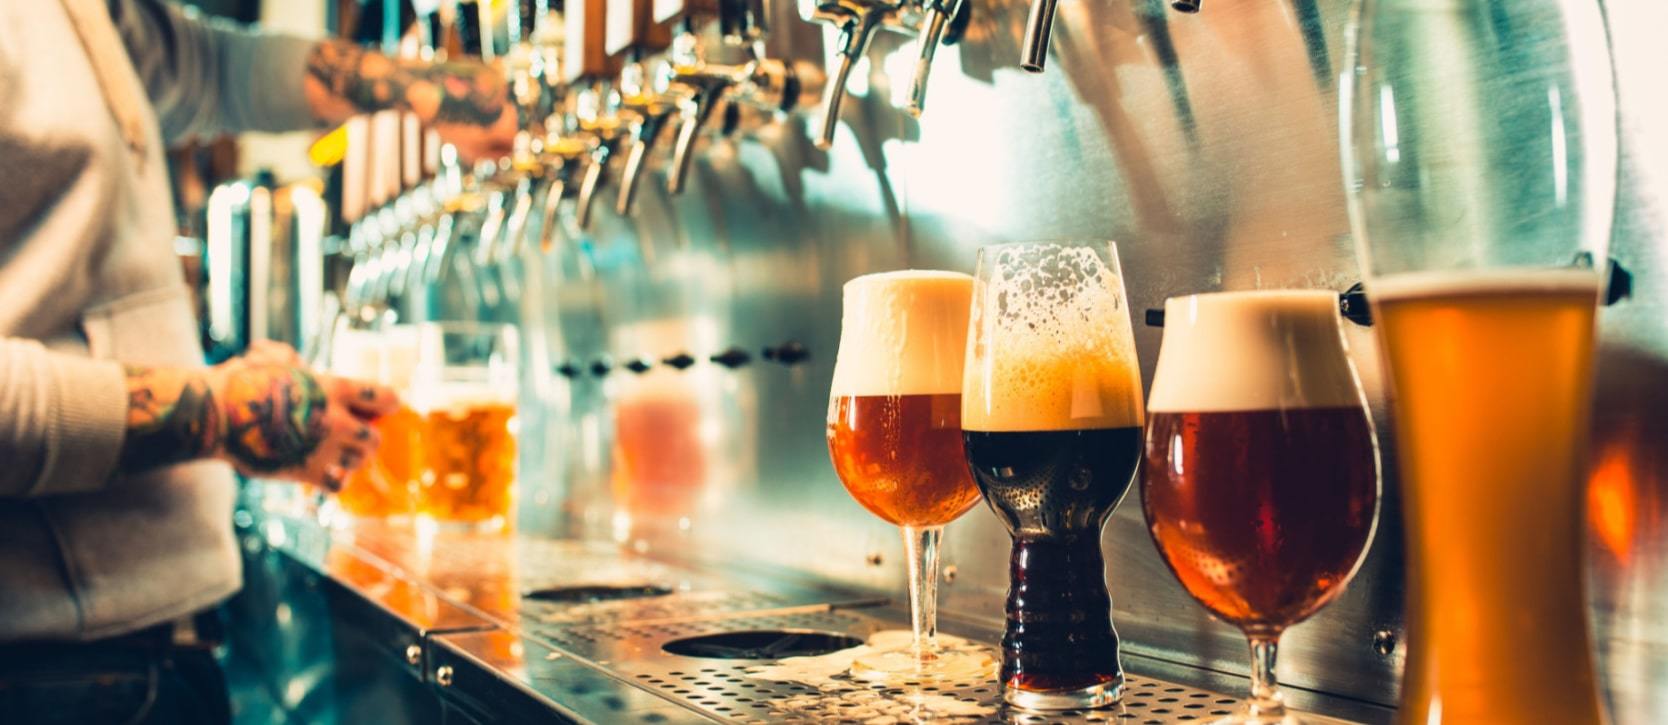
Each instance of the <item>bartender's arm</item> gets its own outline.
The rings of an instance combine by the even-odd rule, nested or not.
[[[160,466],[213,457],[230,462],[243,473],[319,484],[333,490],[374,450],[379,440],[368,422],[396,407],[398,398],[385,387],[312,373],[287,346],[266,343],[244,356],[211,368],[126,366],[127,426],[117,466],[123,473],[136,473]]]

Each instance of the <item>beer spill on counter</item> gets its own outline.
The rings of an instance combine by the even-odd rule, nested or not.
[[[969,473],[962,450],[961,391],[963,360],[972,277],[961,273],[914,270],[861,276],[846,283],[841,342],[830,398],[828,436],[831,458],[840,478],[854,499],[877,516],[899,526],[933,527],[949,523],[976,505],[980,494]]]
[[[1091,247],[1059,248],[1045,266],[1025,266],[1018,256],[1036,253],[1037,244],[995,247],[985,261],[995,271],[975,306],[963,392],[962,423],[967,457],[988,503],[1013,536],[1002,683],[1015,691],[1069,692],[1114,686],[1123,680],[1100,544],[1101,528],[1127,490],[1140,458],[1143,417],[1139,371],[1122,281]]]
[[[1198,295],[1169,301],[1165,334],[1148,409],[1150,420],[1142,497],[1150,531],[1166,562],[1189,593],[1211,612],[1256,637],[1270,637],[1313,614],[1339,594],[1362,559],[1377,517],[1377,456],[1372,430],[1338,327],[1336,294],[1328,291],[1269,291]]]
[[[1582,581],[1584,547],[1582,465],[1589,417],[1599,276],[1594,270],[1555,270],[1419,273],[1372,279],[1369,289],[1392,383],[1409,542],[1409,651],[1402,710],[1404,718],[1450,722],[1602,722],[1602,708],[1594,679]],[[1519,643],[1537,641],[1536,657],[1520,656]]]

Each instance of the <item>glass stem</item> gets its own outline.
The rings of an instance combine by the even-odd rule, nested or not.
[[[936,640],[937,578],[939,570],[939,548],[943,530],[942,526],[925,527],[903,526],[903,534],[906,548],[908,583],[914,651],[922,662],[933,658],[936,653]]]
[[[1274,722],[1283,719],[1286,714],[1276,675],[1276,663],[1279,635],[1250,635],[1249,640],[1252,659],[1251,672],[1251,694],[1246,706],[1249,717],[1253,722]]]

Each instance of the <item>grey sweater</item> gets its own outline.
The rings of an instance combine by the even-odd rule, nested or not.
[[[159,0],[30,0],[0,3],[0,639],[91,639],[139,629],[210,605],[236,591],[241,577],[229,519],[233,490],[231,472],[221,464],[203,461],[126,477],[116,470],[127,408],[123,362],[198,366],[203,362],[186,289],[172,250],[174,219],[162,153],[165,141],[229,131],[297,129],[312,124],[301,89],[309,40],[257,33],[200,18]]]

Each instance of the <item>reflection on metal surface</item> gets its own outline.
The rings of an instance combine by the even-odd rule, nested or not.
[[[902,561],[866,562],[866,553],[890,549],[894,534],[845,497],[827,460],[821,425],[833,359],[817,354],[777,366],[774,353],[786,339],[814,352],[832,350],[838,336],[839,284],[861,273],[910,267],[970,270],[974,248],[990,241],[1105,237],[1120,242],[1131,305],[1143,310],[1181,293],[1262,287],[1347,288],[1358,280],[1339,181],[1335,79],[1348,3],[1341,0],[1217,4],[1196,15],[1175,14],[1163,0],[1059,3],[1048,73],[1034,76],[1015,70],[1028,8],[1023,0],[976,0],[962,42],[938,49],[931,111],[918,121],[903,112],[908,73],[920,49],[882,32],[853,74],[843,127],[826,153],[811,146],[803,123],[715,141],[694,160],[683,197],[647,184],[631,219],[599,209],[591,227],[546,264],[561,275],[544,302],[552,355],[579,360],[688,358],[685,369],[656,365],[650,374],[551,380],[563,403],[544,435],[564,461],[551,477],[568,492],[561,526],[529,529],[608,537],[616,510],[610,490],[620,405],[642,400],[662,372],[695,391],[686,419],[718,436],[699,450],[715,502],[653,525],[633,517],[630,538],[654,542],[656,554],[728,563],[764,560],[877,592],[897,592]],[[1604,665],[1618,712],[1647,722],[1668,716],[1668,696],[1658,691],[1668,665],[1661,615],[1648,610],[1668,563],[1645,553],[1664,531],[1649,507],[1668,498],[1663,476],[1637,473],[1638,453],[1624,460],[1606,440],[1636,435],[1633,451],[1665,447],[1661,429],[1603,428],[1594,446],[1602,476],[1592,496],[1599,549],[1593,585]],[[1668,251],[1659,242],[1668,219],[1668,108],[1651,89],[1668,51],[1649,29],[1668,21],[1668,9],[1636,0],[1608,3],[1625,136],[1614,253],[1635,275],[1635,295],[1602,314],[1605,337],[1634,344],[1648,361],[1668,356]],[[1287,635],[1281,678],[1295,686],[1394,704],[1403,656],[1401,528],[1392,436],[1385,436],[1384,513],[1379,536],[1354,584],[1333,606]],[[1156,558],[1139,511],[1126,507],[1110,523],[1104,541],[1119,631],[1130,651],[1227,672],[1245,671],[1237,635],[1191,603]],[[997,621],[1006,587],[1002,530],[982,509],[953,524],[944,558],[957,567],[956,584],[943,592],[942,611],[987,622]],[[820,61],[838,39],[800,22],[791,6],[774,6],[773,56]],[[1391,429],[1371,331],[1353,326],[1345,332],[1381,433]],[[707,359],[731,347],[762,352],[765,363],[727,369]],[[1151,377],[1160,330],[1135,330],[1146,379]],[[1622,418],[1643,414],[1643,392],[1601,404]],[[1642,390],[1660,393],[1668,378],[1616,368]]]

